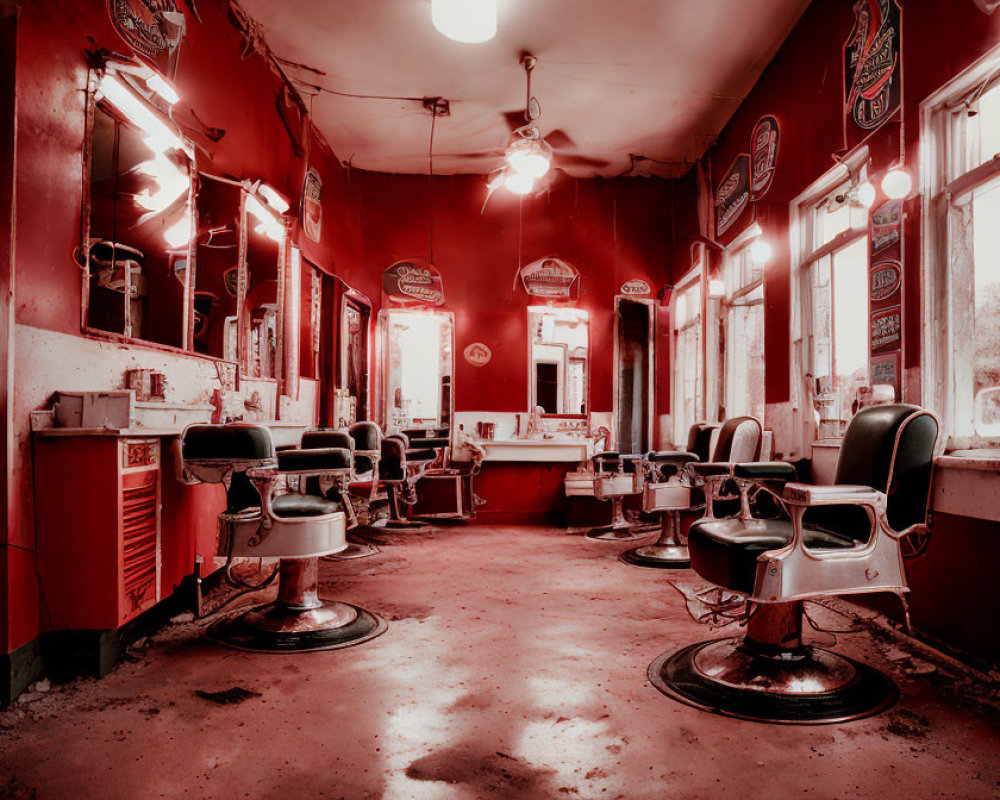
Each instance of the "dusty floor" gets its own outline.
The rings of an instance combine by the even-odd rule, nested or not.
[[[201,623],[171,625],[103,681],[84,680],[31,694],[0,716],[0,798],[389,798],[405,800],[468,798],[840,798],[985,800],[1000,797],[1000,722],[971,699],[984,689],[949,665],[884,634],[841,636],[837,648],[890,672],[900,685],[902,701],[880,717],[842,725],[811,727],[768,726],[705,714],[661,696],[645,679],[647,664],[664,650],[714,635],[688,618],[670,578],[696,584],[696,575],[630,568],[613,558],[622,545],[592,542],[549,528],[468,526],[388,537],[380,555],[360,561],[322,564],[325,594],[366,606],[390,620],[387,634],[360,647],[318,654],[268,656],[226,650],[203,639]],[[214,704],[195,693],[248,689],[242,703]]]

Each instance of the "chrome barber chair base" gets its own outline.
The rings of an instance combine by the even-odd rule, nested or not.
[[[377,554],[381,551],[377,546],[364,542],[348,542],[346,549],[334,554],[323,557],[323,560],[332,561],[348,560],[369,557]]]
[[[643,567],[662,569],[681,569],[690,567],[689,555],[687,546],[676,544],[652,544],[629,549],[619,554],[619,560],[626,564]]]
[[[418,520],[404,519],[397,520],[389,519],[383,519],[375,522],[372,527],[389,532],[416,533],[421,533],[428,532],[432,526],[427,523]]]
[[[604,526],[600,526],[587,531],[585,535],[588,539],[600,541],[623,542],[635,541],[648,538],[653,534],[657,532],[657,529],[649,530],[643,530],[630,526],[626,527]]]
[[[827,650],[804,646],[792,657],[772,657],[750,652],[742,638],[727,638],[698,643],[661,655],[648,668],[648,680],[662,693],[687,705],[729,717],[779,724],[823,724],[843,722],[875,715],[891,707],[899,697],[896,685],[878,670]]]
[[[341,602],[322,601],[318,607],[304,610],[292,609],[278,602],[273,602],[231,615],[213,624],[208,631],[209,637],[221,644],[236,649],[255,652],[306,652],[344,648],[371,640],[385,632],[387,625],[380,617],[362,608]]]

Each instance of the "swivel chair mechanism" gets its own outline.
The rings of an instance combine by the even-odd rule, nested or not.
[[[632,454],[621,454],[615,451],[607,451],[594,455],[591,460],[595,469],[593,483],[595,497],[599,500],[610,500],[612,505],[612,522],[606,525],[595,527],[587,531],[585,536],[590,539],[604,541],[631,541],[649,536],[649,530],[638,523],[629,521],[625,516],[623,510],[623,501],[626,496],[640,494],[643,489],[643,473],[641,467],[641,456]]]
[[[428,530],[429,522],[408,518],[403,512],[403,505],[414,506],[417,501],[417,486],[432,464],[442,459],[442,452],[449,444],[448,438],[428,437],[411,438],[405,431],[386,436],[383,445],[379,476],[380,485],[386,492],[389,515],[380,526],[386,530],[420,532]]]
[[[688,451],[663,451],[650,453],[642,463],[646,478],[643,494],[643,511],[658,513],[661,519],[661,534],[655,543],[626,550],[618,556],[620,560],[630,565],[653,568],[685,568],[689,566],[688,548],[681,539],[681,513],[695,511],[704,506],[708,514],[713,514],[712,504],[732,508],[735,500],[734,491],[707,500],[701,488],[702,480],[692,469],[699,463],[705,462],[715,426],[698,423],[689,430]],[[755,417],[737,417],[726,421],[719,432],[713,455],[714,462],[753,461],[759,459],[762,437],[762,425]]]
[[[769,722],[814,724],[844,721],[878,713],[892,705],[898,693],[893,681],[873,668],[804,641],[802,619],[806,600],[859,593],[891,592],[905,604],[906,582],[901,541],[912,535],[927,536],[933,453],[938,431],[937,418],[919,407],[899,404],[864,408],[855,415],[844,436],[834,486],[815,486],[791,482],[795,472],[788,463],[735,464],[728,473],[710,477],[714,485],[732,476],[740,483],[744,499],[738,516],[726,519],[705,518],[692,525],[688,540],[694,572],[718,588],[700,596],[709,618],[739,621],[747,625],[744,636],[697,643],[660,656],[649,666],[648,678],[661,692],[690,705],[724,715]],[[749,516],[748,491],[768,491],[784,483],[780,499],[790,518],[759,519]],[[724,600],[711,598],[721,590],[731,595]]]
[[[223,644],[239,649],[268,652],[295,652],[341,648],[374,638],[386,630],[385,621],[363,609],[346,603],[325,601],[318,596],[318,558],[346,549],[345,516],[339,504],[311,494],[276,494],[276,484],[293,479],[301,483],[315,477],[347,482],[351,466],[350,452],[347,448],[295,449],[276,453],[267,427],[239,423],[226,425],[189,425],[181,435],[181,470],[184,481],[225,484],[228,506],[219,516],[218,554],[227,557],[227,578],[234,558],[279,558],[277,600],[227,616],[209,628],[209,634]]]

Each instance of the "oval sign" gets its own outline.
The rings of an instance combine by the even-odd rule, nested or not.
[[[891,297],[899,290],[901,281],[901,265],[897,260],[877,262],[872,268],[870,274],[870,296],[872,301],[882,301]]]
[[[463,352],[464,357],[469,364],[479,367],[486,365],[491,360],[492,356],[491,350],[486,344],[479,342],[474,342],[466,347]]]
[[[639,279],[632,279],[623,284],[620,289],[620,293],[626,295],[647,295],[651,293],[651,287],[645,280]]]

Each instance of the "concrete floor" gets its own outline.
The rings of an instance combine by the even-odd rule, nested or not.
[[[714,635],[689,619],[670,579],[698,583],[692,572],[669,573],[625,566],[612,556],[624,546],[592,542],[549,528],[466,526],[388,537],[381,553],[371,559],[322,565],[325,594],[365,606],[389,619],[389,632],[365,645],[329,653],[272,656],[229,651],[204,640],[201,623],[172,624],[103,681],[85,680],[30,694],[0,716],[0,798],[392,798],[397,800],[511,798],[836,798],[983,800],[1000,796],[1000,718],[978,703],[991,689],[904,639],[864,634],[841,636],[837,648],[891,673],[901,687],[901,703],[880,717],[841,725],[810,727],[770,726],[733,720],[694,710],[660,695],[645,679],[648,662],[667,649]],[[257,693],[237,705],[216,705],[194,693],[238,687]]]

